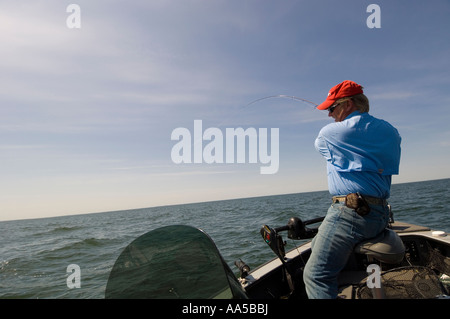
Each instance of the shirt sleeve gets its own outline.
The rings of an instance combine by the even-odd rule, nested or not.
[[[315,141],[315,147],[318,152],[328,161],[331,160],[331,154],[329,149],[328,148],[326,140],[321,133],[323,132],[321,131]]]

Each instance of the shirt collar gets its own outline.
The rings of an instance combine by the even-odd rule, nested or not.
[[[358,110],[356,111],[355,111],[349,114],[345,119],[346,120],[358,115],[362,115],[364,113],[362,113]]]

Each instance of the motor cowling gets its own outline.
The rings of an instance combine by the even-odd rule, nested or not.
[[[291,217],[288,222],[288,238],[295,240],[297,240],[302,239],[306,237],[306,232],[305,225],[301,219],[297,217]]]

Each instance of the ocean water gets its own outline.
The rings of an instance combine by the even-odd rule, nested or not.
[[[306,220],[322,216],[326,213],[330,203],[329,191],[316,192],[262,197],[150,208],[47,218],[0,222],[0,298],[50,299],[59,298],[90,299],[104,298],[106,283],[111,269],[116,259],[125,247],[140,235],[163,226],[178,224],[191,225],[202,229],[214,240],[220,252],[233,271],[238,272],[233,262],[241,257],[252,269],[275,257],[273,253],[262,239],[259,231],[263,223],[273,227],[285,225],[291,216],[296,216]],[[450,232],[450,220],[448,216],[450,179],[437,180],[393,185],[390,200],[396,220],[428,226],[434,229]],[[68,266],[76,263],[80,268],[80,288],[69,288],[67,282],[69,277]],[[288,241],[288,249],[294,247],[293,241]]]

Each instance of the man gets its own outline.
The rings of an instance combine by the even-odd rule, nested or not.
[[[360,85],[352,81],[345,81],[331,88],[325,101],[316,108],[320,110],[328,110],[329,114],[336,121],[322,128],[315,142],[315,147],[327,161],[327,169],[329,190],[332,197],[332,204],[312,243],[312,252],[304,271],[304,280],[308,298],[336,298],[338,294],[338,275],[345,266],[352,251],[357,243],[376,236],[388,225],[389,211],[386,200],[390,196],[391,176],[398,173],[400,158],[400,148],[401,138],[397,130],[387,122],[369,115],[369,102]]]

